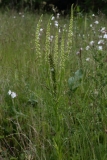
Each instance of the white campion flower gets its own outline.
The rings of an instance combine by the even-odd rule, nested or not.
[[[101,35],[97,36],[100,38],[103,38],[103,36]]]
[[[95,17],[95,14],[92,14],[92,17]]]
[[[92,27],[92,24],[90,24],[90,27]]]
[[[94,41],[91,41],[90,44],[92,47],[94,43]]]
[[[102,46],[98,46],[98,50],[102,50],[103,49]]]
[[[51,20],[54,20],[55,18],[56,17],[52,16]]]
[[[43,30],[43,28],[40,28],[40,32],[44,31]]]
[[[96,24],[99,24],[99,22],[97,21],[93,22]]]
[[[87,45],[86,50],[89,50],[90,48],[90,46],[88,46]]]
[[[58,12],[57,15],[57,19],[59,19],[60,14]]]
[[[107,39],[107,34],[104,34],[103,38]]]
[[[11,91],[10,89],[8,92],[8,93],[10,96],[12,92]]]
[[[55,21],[55,26],[58,27],[58,21]]]
[[[8,95],[12,96],[10,97],[13,98],[14,98],[18,95],[16,93],[11,91],[10,89],[8,92]]]
[[[14,98],[17,96],[15,92],[11,92],[11,97]]]
[[[51,43],[54,37],[52,34],[49,38],[50,42],[51,40]]]
[[[102,27],[100,31],[102,32],[100,33],[105,33],[105,27]]]
[[[89,61],[90,60],[89,56],[87,59],[86,57],[86,61]]]
[[[99,39],[98,44],[104,44],[104,40],[100,40]]]

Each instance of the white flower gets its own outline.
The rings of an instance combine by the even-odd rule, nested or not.
[[[54,15],[51,19],[52,20],[56,19],[55,18]]]
[[[11,97],[14,98],[17,96],[15,92],[11,92]]]
[[[95,15],[96,14],[92,14],[93,18]]]
[[[61,31],[59,27],[59,29],[59,34]]]
[[[10,89],[8,92],[8,93],[10,96],[12,92],[11,91]]]
[[[79,55],[80,54],[79,50],[77,53],[76,51],[76,55]]]
[[[93,22],[96,24],[99,24],[99,22],[97,21]]]
[[[104,34],[103,38],[107,39],[107,34]]]
[[[98,44],[104,44],[104,40],[100,40],[99,39]]]
[[[9,89],[8,94],[9,96],[10,94],[11,98],[15,98],[17,96],[15,92],[13,92],[10,90]]]
[[[90,44],[92,47],[94,43],[94,41],[91,41]]]
[[[55,26],[58,27],[58,21],[55,21]]]
[[[102,50],[103,49],[102,46],[98,46],[98,50]]]
[[[41,33],[43,30],[43,28],[40,28]]]
[[[100,38],[103,38],[103,36],[101,35],[97,36]]]
[[[90,60],[89,56],[87,59],[86,57],[86,61],[89,61]]]
[[[52,42],[54,36],[52,34],[49,38],[50,41]]]
[[[58,12],[57,15],[57,19],[59,19],[60,14]]]
[[[87,45],[86,50],[89,50],[90,48],[90,46],[88,46]]]
[[[92,27],[92,24],[90,24],[90,27]]]
[[[19,12],[19,16],[20,15],[23,13]]]
[[[26,16],[22,15],[22,19],[23,18]]]
[[[102,27],[102,29],[100,31],[103,33],[105,33],[105,27]]]

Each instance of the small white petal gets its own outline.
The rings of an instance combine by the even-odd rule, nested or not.
[[[93,22],[96,24],[99,24],[99,22],[97,21]]]
[[[98,44],[104,44],[104,40],[100,40],[99,39]]]
[[[90,46],[88,46],[87,45],[86,50],[89,50],[90,48]]]
[[[96,14],[92,14],[93,18],[95,15]]]
[[[86,61],[89,61],[90,59],[91,58],[86,58]]]
[[[43,28],[40,28],[41,33],[43,30]]]
[[[94,43],[94,41],[91,41],[90,44],[92,47]]]
[[[107,39],[107,34],[104,34],[103,38]]]
[[[102,46],[98,46],[98,50],[102,50],[103,49]]]
[[[8,92],[8,93],[10,96],[12,92],[11,91],[10,89]]]
[[[55,18],[54,15],[51,19],[52,20],[56,19]]]
[[[15,92],[11,92],[11,97],[14,98],[17,96]]]

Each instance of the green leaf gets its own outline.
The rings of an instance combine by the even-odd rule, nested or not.
[[[73,77],[70,77],[68,80],[68,84],[71,91],[74,91],[80,86],[82,78],[83,78],[83,73],[82,69],[80,69],[76,71]]]

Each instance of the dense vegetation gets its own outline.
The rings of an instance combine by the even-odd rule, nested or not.
[[[54,4],[56,8],[56,5],[60,11],[63,10],[69,10],[71,5],[74,4],[74,6],[78,6],[77,9],[77,11],[82,11],[89,12],[90,10],[96,12],[99,10],[99,11],[103,11],[103,12],[107,13],[107,0],[44,0],[46,1],[42,0],[10,0],[12,1],[8,0],[1,0],[0,3],[0,7],[3,8],[10,9],[8,8],[19,10],[29,10],[33,11],[37,9],[39,10],[42,9],[48,10],[50,6],[48,5],[53,4]]]
[[[73,16],[73,8],[71,12],[71,17],[67,16],[64,18],[60,14],[52,15],[47,14],[41,15],[20,11],[20,12],[11,11],[3,13],[0,13],[0,90],[0,160],[81,160],[107,160],[107,72],[106,74],[107,66],[107,23],[105,15],[101,13],[99,15],[91,14],[85,16],[81,13],[76,16]]]

